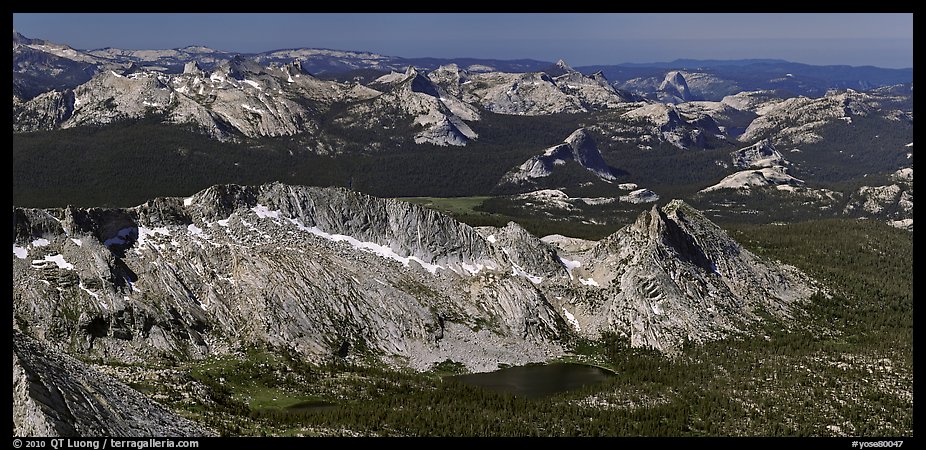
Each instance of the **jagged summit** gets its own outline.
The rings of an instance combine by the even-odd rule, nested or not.
[[[600,83],[610,86],[610,84],[603,72],[599,70],[588,76],[590,78]]]
[[[559,342],[567,325],[541,294],[537,286],[568,279],[565,269],[548,246],[514,225],[487,236],[436,211],[401,201],[371,197],[344,189],[274,184],[258,186],[218,185],[186,198],[157,198],[131,209],[14,209],[14,290],[21,290],[13,308],[24,318],[58,311],[62,301],[99,326],[91,328],[27,319],[38,336],[73,336],[77,352],[100,352],[128,362],[165,357],[180,349],[195,359],[226,352],[236,342],[264,343],[290,349],[314,360],[344,346],[364,348],[422,370],[450,357],[480,371],[495,369],[499,361],[512,364],[540,361],[561,350]],[[62,296],[50,296],[43,280],[53,282],[52,291],[62,288]]]
[[[12,304],[14,315],[13,406],[16,434],[186,435],[206,432],[78,360],[103,358],[118,364],[150,364],[183,358],[201,359],[238,353],[242,347],[257,346],[295,354],[307,361],[321,362],[335,358],[378,358],[389,364],[423,371],[449,359],[481,372],[559,357],[577,337],[593,339],[607,331],[629,337],[631,344],[672,353],[686,342],[701,342],[739,333],[761,318],[786,318],[810,293],[807,280],[795,269],[753,256],[692,207],[678,200],[642,213],[634,223],[596,243],[556,241],[564,253],[515,224],[475,229],[433,210],[398,200],[372,197],[341,188],[319,188],[276,183],[258,186],[216,185],[186,198],[156,198],[134,208],[13,209]],[[588,136],[576,132],[565,145],[584,146]]]
[[[682,200],[676,199],[661,207],[654,206],[650,211],[642,213],[634,223],[603,239],[591,251],[590,262],[585,270],[599,285],[613,285],[612,296],[589,314],[602,314],[599,324],[618,323],[627,328],[633,345],[646,346],[669,351],[685,340],[711,339],[734,331],[760,319],[762,311],[780,318],[790,317],[795,304],[808,299],[812,291],[805,276],[792,267],[764,260],[743,248],[724,231]]]
[[[553,78],[572,73],[577,72],[562,59],[559,59],[557,62],[540,72]]]
[[[14,28],[12,35],[12,40],[14,45],[27,45],[37,43],[38,40],[31,39],[18,32]]]
[[[579,128],[566,138],[563,143],[545,150],[543,154],[535,156],[508,172],[502,179],[499,184],[520,184],[532,180],[548,176],[554,171],[556,166],[563,165],[570,161],[574,161],[603,180],[610,181],[615,179],[612,168],[609,167],[602,157],[590,133],[584,128]]]
[[[383,92],[371,105],[367,104],[358,105],[356,111],[362,114],[378,114],[398,108],[407,114],[415,126],[423,128],[414,135],[415,143],[428,143],[443,146],[449,145],[464,146],[470,141],[479,137],[465,121],[479,120],[480,116],[477,109],[456,97],[434,82],[427,72],[409,65],[405,73],[394,72],[380,77],[368,86]],[[434,78],[440,80],[442,75],[447,75],[447,70],[443,70]],[[389,111],[390,121],[394,114]]]

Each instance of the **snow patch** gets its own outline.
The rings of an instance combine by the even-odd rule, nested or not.
[[[99,303],[104,309],[108,309],[108,305],[100,299],[100,296],[83,285],[82,280],[79,283],[79,288],[83,290],[99,302]]]
[[[190,233],[194,235],[198,236],[204,239],[209,239],[212,237],[211,236],[204,234],[202,229],[197,226],[194,224],[189,224],[187,228]]]
[[[103,243],[104,246],[109,247],[113,245],[124,245],[127,241],[130,236],[134,233],[137,235],[138,232],[136,228],[132,227],[127,227],[119,230],[116,236],[106,239]]]
[[[39,267],[43,266],[47,262],[54,262],[59,268],[69,270],[74,270],[74,266],[66,261],[61,253],[56,255],[46,255],[43,260],[33,260],[32,263],[33,267]]]
[[[577,260],[571,260],[561,257],[558,258],[566,268],[571,280],[573,276],[571,271],[581,266],[581,262]]]
[[[78,246],[82,246],[82,240],[78,239],[76,239],[72,238],[71,241]]]
[[[470,273],[470,275],[474,276],[478,274],[479,272],[485,268],[485,266],[481,264],[476,263],[475,265],[470,265],[466,263],[461,262],[461,267],[462,265],[463,269]]]
[[[581,327],[579,323],[572,313],[570,313],[566,308],[562,308],[565,317],[570,324],[574,327],[576,331],[581,331]]]
[[[256,108],[254,108],[246,104],[241,104],[242,108],[246,110],[247,111],[257,113],[262,115],[264,111],[260,109]]]
[[[266,207],[260,204],[258,204],[251,210],[254,211],[259,218],[270,218],[274,219],[278,221],[281,220],[279,210],[270,210]]]
[[[538,276],[532,275],[528,273],[520,266],[512,262],[512,266],[513,274],[517,276],[521,276],[526,278],[535,284],[540,284],[543,280],[543,278]]]
[[[109,247],[116,245],[125,245],[134,234],[136,243],[138,247],[144,245],[146,237],[156,234],[160,234],[170,236],[169,230],[165,227],[159,227],[154,229],[150,229],[143,227],[127,227],[121,229],[117,232],[116,236],[106,239],[103,243],[104,246]]]
[[[138,227],[138,237],[137,244],[140,246],[145,244],[145,239],[149,236],[156,234],[161,234],[167,236],[171,235],[170,231],[165,227],[159,227],[154,229],[150,229],[143,227]]]
[[[35,247],[41,247],[48,246],[50,243],[47,239],[41,238],[32,241],[32,245]]]
[[[325,239],[335,242],[346,242],[355,249],[379,255],[384,258],[395,260],[407,267],[411,261],[415,261],[430,273],[434,274],[439,269],[446,269],[442,266],[426,262],[415,256],[409,256],[405,257],[397,254],[391,248],[372,242],[364,241],[360,241],[351,236],[336,234],[330,234],[316,227],[305,227],[301,221],[297,219],[286,218],[289,222],[297,226],[300,230],[308,232]],[[279,218],[279,211],[268,211],[264,207],[264,211],[257,214],[261,217],[266,217]],[[263,206],[259,205],[253,209],[257,212],[258,207]]]
[[[494,235],[490,235],[485,239],[488,241],[493,244],[497,242],[497,240],[495,236]]]
[[[26,248],[20,247],[14,244],[13,245],[13,253],[17,258],[21,259],[25,259],[28,255],[28,251]]]
[[[183,204],[185,206],[191,206],[193,203],[193,197],[186,197],[185,199],[184,197]]]
[[[123,75],[121,75],[117,73],[114,71],[110,71],[112,75],[118,78],[123,78]]]
[[[255,88],[259,90],[262,90],[262,87],[257,82],[250,80],[242,80],[242,82],[250,85]]]
[[[584,279],[580,277],[578,279],[580,283],[584,284],[583,285],[599,287],[599,285],[593,278]]]

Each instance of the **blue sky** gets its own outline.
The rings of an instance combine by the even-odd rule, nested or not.
[[[792,14],[722,13],[571,14],[559,13],[477,13],[251,14],[109,14],[91,13],[69,14],[17,14],[13,15],[14,29],[29,37],[45,39],[83,49],[110,47],[134,49],[164,49],[196,44],[227,51],[256,52],[285,48],[308,47],[371,51],[393,56],[416,57],[471,57],[509,59],[527,58],[552,61],[562,58],[574,66],[636,62],[668,61],[679,58],[710,59],[773,58],[813,64],[873,65],[883,67],[913,67],[913,14],[839,13]]]

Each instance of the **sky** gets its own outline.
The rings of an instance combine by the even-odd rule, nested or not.
[[[526,58],[547,61],[562,59],[573,66],[669,61],[680,58],[701,59],[773,58],[818,65],[869,65],[892,68],[913,67],[913,13],[607,13],[317,13],[293,14],[143,13],[123,14],[83,13],[14,13],[13,28],[28,37],[43,39],[81,49],[112,47],[130,49],[166,49],[198,44],[226,51],[248,53],[298,47],[366,51],[392,56],[413,57],[516,59]]]

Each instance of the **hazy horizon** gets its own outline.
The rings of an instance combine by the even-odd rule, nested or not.
[[[28,37],[43,39],[85,50],[107,47],[156,50],[201,45],[228,52],[254,53],[289,48],[321,48],[379,53],[387,56],[453,58],[563,60],[574,66],[664,62],[679,59],[778,59],[814,65],[839,65],[913,68],[913,23],[912,14],[733,14],[713,13],[589,14],[433,13],[293,14],[192,14],[14,13],[14,30]]]

